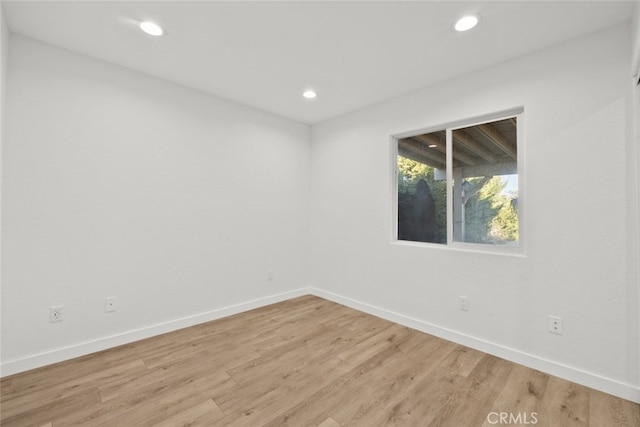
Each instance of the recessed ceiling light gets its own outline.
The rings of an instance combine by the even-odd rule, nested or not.
[[[436,144],[431,144],[427,146],[430,148],[435,148],[439,146]]]
[[[311,90],[306,90],[302,95],[304,98],[311,99],[315,98],[317,95],[317,93],[315,91]]]
[[[454,26],[455,30],[460,32],[467,31],[475,27],[479,21],[478,17],[473,15],[469,15],[461,18],[457,20]]]
[[[162,27],[155,23],[150,21],[143,21],[145,22],[141,22],[139,26],[141,30],[147,34],[154,36],[161,36],[164,34],[164,30]]]

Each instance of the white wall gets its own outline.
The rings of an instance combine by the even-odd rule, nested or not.
[[[630,85],[635,95],[631,97],[630,106],[630,132],[632,136],[629,140],[627,160],[629,173],[628,180],[629,184],[628,192],[630,235],[636,238],[631,240],[628,251],[629,261],[629,281],[636,284],[634,297],[633,292],[629,292],[628,304],[640,307],[640,87],[639,83],[640,75],[640,3],[636,3],[632,23],[631,50],[632,66],[632,78]],[[636,353],[630,352],[630,359],[635,360],[637,368],[637,383],[640,384],[640,339],[637,339]],[[640,336],[640,310],[636,310],[636,317],[630,316],[629,323],[636,326],[636,336]],[[634,326],[630,326],[631,331]]]
[[[0,189],[2,186],[2,153],[4,144],[5,124],[5,111],[6,87],[6,83],[8,56],[9,30],[4,17],[4,13],[2,3],[0,3]],[[0,224],[2,216],[2,197],[0,193]],[[2,286],[1,279],[2,275],[1,273],[2,269],[0,264],[0,298]],[[2,246],[0,243],[0,261],[2,258]],[[2,330],[2,316],[0,316],[0,330]],[[0,340],[0,355],[2,352],[2,340]],[[2,238],[2,229],[0,226],[0,242]]]
[[[632,71],[635,76],[640,76],[640,3],[636,3],[634,8],[632,20],[632,41],[631,45],[632,67]]]
[[[11,39],[8,84],[8,128],[3,161],[3,211],[2,354],[4,374],[251,307],[252,300],[258,304],[291,296],[291,292],[307,285],[308,210],[310,127],[21,37],[15,34]],[[64,305],[64,322],[49,324],[49,306]],[[117,312],[105,314],[104,305],[107,296],[117,296]],[[267,270],[272,268],[274,277],[267,282]]]
[[[629,28],[625,26],[589,36],[457,79],[313,127],[312,132],[312,231],[311,284],[323,295],[488,351],[640,401],[637,377],[637,329],[627,321],[637,315],[638,305],[626,303],[637,285],[628,282],[626,185],[627,111],[629,92]],[[393,183],[390,135],[416,130],[524,105],[524,184],[526,192],[526,257],[484,254],[391,243]],[[564,319],[564,336],[548,333],[547,316],[558,315]],[[470,296],[471,311],[465,313],[457,309],[458,295]]]
[[[635,139],[631,137],[630,146],[629,159],[628,161],[634,165],[629,169],[635,172],[635,180],[630,176],[629,183],[635,183],[635,189],[631,187],[630,192],[629,199],[632,204],[630,219],[631,224],[630,233],[635,235],[635,239],[634,244],[630,253],[631,258],[630,265],[630,283],[635,283],[636,296],[635,300],[636,308],[636,316],[635,320],[636,332],[636,337],[640,337],[640,88],[640,84],[636,83],[633,90],[635,94],[633,107],[631,111],[633,121],[632,126],[635,124]],[[640,338],[637,338],[637,350],[634,356],[637,368],[638,385],[640,383]],[[630,292],[629,300],[629,304],[634,304],[632,297],[632,292]],[[631,316],[630,321],[634,320]]]
[[[17,36],[11,38],[7,106],[8,131],[3,142],[2,173],[2,376],[7,374],[302,293],[310,278],[313,292],[634,400],[639,400],[637,275],[633,269],[638,249],[637,206],[638,182],[630,179],[638,167],[627,157],[633,150],[629,85],[629,29],[625,27],[602,32],[314,126],[311,149],[309,127]],[[392,184],[390,135],[523,105],[524,109],[527,257],[514,257],[464,252],[391,243]],[[546,332],[549,313],[564,317],[566,334],[557,337]],[[50,305],[65,305],[65,321],[53,324],[47,320]],[[118,312],[104,314],[104,297],[117,295]],[[471,297],[471,312],[457,311],[458,294]],[[266,281],[266,269],[274,268],[274,281]],[[3,71],[7,63],[3,44]],[[309,250],[309,216],[312,229]]]

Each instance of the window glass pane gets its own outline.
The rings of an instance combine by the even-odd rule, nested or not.
[[[518,201],[517,138],[517,121],[515,117],[503,120],[454,130],[452,143],[453,209],[453,240],[460,242],[517,246],[519,238]]]
[[[447,244],[446,185],[446,133],[443,131],[424,134],[398,140],[398,156],[397,160],[398,180],[398,240]]]

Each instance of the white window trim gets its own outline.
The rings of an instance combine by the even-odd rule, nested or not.
[[[438,126],[432,126],[414,131],[398,133],[391,136],[392,184],[392,230],[391,243],[406,246],[434,248],[441,250],[448,250],[522,257],[526,257],[526,223],[526,179],[524,131],[524,107],[518,107],[512,109],[452,122]],[[517,118],[517,135],[518,147],[517,154],[518,176],[518,210],[519,232],[518,247],[510,246],[457,242],[453,240],[453,181],[452,156],[447,155],[447,240],[446,244],[398,240],[398,168],[397,164],[398,150],[398,141],[401,139],[423,134],[446,130],[447,153],[451,153],[452,147],[452,131],[462,128],[474,126],[489,122],[501,120],[512,117]]]

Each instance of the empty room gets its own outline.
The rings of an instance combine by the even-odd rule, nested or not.
[[[1,58],[1,146],[0,421],[1,426],[453,426],[640,426],[640,1],[23,1],[0,0]]]

